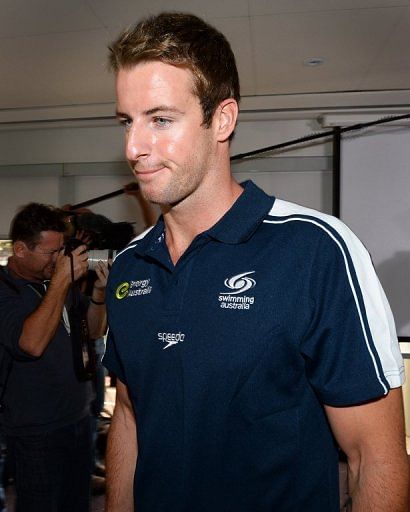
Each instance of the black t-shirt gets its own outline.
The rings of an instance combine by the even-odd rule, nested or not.
[[[42,299],[41,296],[44,291],[41,284],[13,278],[7,273],[8,282],[15,286],[17,290],[0,279],[0,345],[10,353],[13,360],[2,402],[4,407],[1,420],[5,433],[9,435],[26,435],[42,433],[76,422],[88,414],[92,393],[90,382],[79,382],[74,370],[71,336],[62,318],[55,335],[40,358],[34,358],[20,349],[18,343],[25,318],[36,308]]]

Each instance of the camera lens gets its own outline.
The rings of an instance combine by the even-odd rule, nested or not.
[[[118,251],[110,249],[105,249],[101,250],[88,250],[88,268],[94,271],[99,261],[101,261],[107,264],[109,260],[113,260],[116,255]]]

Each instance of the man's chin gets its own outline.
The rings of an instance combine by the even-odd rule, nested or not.
[[[186,195],[182,190],[174,190],[168,187],[163,187],[163,188],[145,185],[147,186],[141,186],[140,189],[143,196],[146,200],[152,203],[162,207],[171,207],[175,206],[185,199]]]
[[[140,189],[141,193],[145,200],[151,203],[161,205],[162,203],[162,195],[158,190],[153,188],[154,187],[146,186],[141,186],[140,184]]]
[[[55,269],[54,268],[52,269],[48,269],[43,271],[43,280],[50,280],[52,276],[54,273]]]

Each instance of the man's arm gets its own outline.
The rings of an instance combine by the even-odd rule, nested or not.
[[[69,287],[71,283],[71,267],[70,258],[60,253],[57,258],[55,270],[46,293],[38,307],[25,319],[19,341],[19,347],[25,352],[33,356],[40,357],[53,337],[61,319],[62,312]],[[87,254],[83,251],[87,248],[82,245],[73,251],[73,260],[74,278],[77,279],[86,273],[87,269]]]
[[[349,476],[349,492],[352,499],[352,512],[408,512],[409,508],[408,488],[409,484],[409,470],[405,442],[403,403],[401,388],[391,389],[387,396],[364,404],[347,407],[338,407],[324,406],[333,432],[340,446],[347,456]]]
[[[96,340],[105,334],[107,329],[107,320],[105,302],[105,292],[109,271],[108,264],[99,261],[95,269],[98,278],[95,283],[92,291],[91,300],[87,312],[87,320],[90,338]]]
[[[107,474],[106,512],[133,512],[134,508],[133,487],[133,482],[137,457],[137,444],[136,421],[130,398],[129,397],[127,388],[117,377],[117,382],[116,403],[108,437],[107,452],[106,456]]]

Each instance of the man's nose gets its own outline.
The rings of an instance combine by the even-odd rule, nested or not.
[[[151,148],[150,137],[148,131],[141,127],[137,128],[136,126],[131,127],[126,136],[126,149],[125,151],[127,160],[131,161],[135,161],[142,157],[150,155],[150,146]]]

